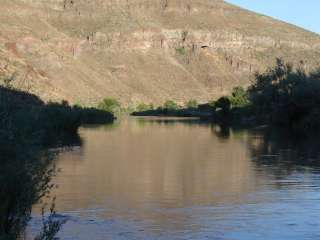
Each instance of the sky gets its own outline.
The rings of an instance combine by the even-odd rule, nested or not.
[[[226,0],[226,1],[250,10],[282,20],[296,25],[317,33],[320,34],[320,0]]]

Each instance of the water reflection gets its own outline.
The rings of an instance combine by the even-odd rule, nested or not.
[[[50,177],[50,170],[46,170],[49,163],[49,157],[35,151],[31,151],[25,148],[20,148],[15,151],[11,150],[9,151],[2,151],[2,156],[0,160],[0,239],[17,239],[24,230],[29,219],[31,211],[32,204],[36,203],[45,193],[48,187],[48,180]]]
[[[320,157],[317,147],[272,135],[268,131],[256,130],[246,131],[211,125],[197,120],[147,118],[149,119],[125,119],[115,127],[82,128],[80,132],[84,146],[59,155],[56,165],[63,170],[54,181],[60,186],[54,193],[58,198],[57,206],[59,211],[70,215],[73,219],[66,226],[61,236],[79,239],[105,239],[109,237],[113,239],[263,239],[267,236],[273,239],[306,239],[317,236],[316,228],[320,224],[315,215],[320,213],[320,207],[315,201],[320,197],[318,192],[320,183],[315,162]],[[291,231],[293,225],[299,232]]]
[[[262,131],[254,131],[251,133],[253,137],[250,140],[250,146],[253,156],[258,156],[257,162],[261,164],[282,164],[289,167],[292,166],[306,166],[315,167],[319,166],[320,162],[320,148],[319,150],[320,144],[319,139],[314,137],[310,138],[296,138],[281,132],[276,132],[269,129]]]
[[[7,142],[3,141],[0,150],[0,239],[23,239],[24,233],[30,218],[33,204],[39,203],[41,199],[48,202],[52,201],[49,194],[52,187],[51,180],[56,171],[53,161],[54,157],[59,149],[49,151],[37,145],[32,145],[29,141],[24,141],[24,137],[14,135],[14,138],[7,138],[3,134],[1,140],[7,140]],[[61,145],[66,143],[80,145],[79,136],[68,136],[68,138],[60,141]],[[43,225],[41,221],[37,235]],[[60,224],[59,220],[54,220],[55,223]],[[39,206],[44,206],[44,202]]]

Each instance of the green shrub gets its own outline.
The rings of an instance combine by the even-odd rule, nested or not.
[[[216,107],[216,101],[214,100],[211,101],[207,104],[212,107],[214,110]]]
[[[119,113],[121,110],[121,106],[119,102],[116,99],[108,97],[104,99],[103,100],[102,102],[98,104],[98,109],[109,112],[114,113]]]
[[[140,103],[136,108],[137,111],[140,112],[147,111],[155,109],[154,108],[153,104],[150,104]]]
[[[185,105],[186,107],[190,109],[194,108],[198,108],[198,104],[199,105],[197,101],[193,99],[189,100]]]
[[[167,100],[164,104],[163,107],[164,109],[171,110],[178,110],[179,108],[178,104],[175,102],[171,100]]]
[[[175,49],[177,54],[180,55],[185,55],[186,53],[186,51],[184,47],[178,47]]]
[[[241,107],[245,106],[249,104],[249,100],[247,91],[242,87],[235,87],[232,92],[231,96],[229,98],[230,102],[233,108],[234,107]]]

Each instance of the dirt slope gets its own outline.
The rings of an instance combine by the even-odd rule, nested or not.
[[[159,104],[169,98],[182,103],[192,98],[202,101],[207,101],[228,92],[233,86],[249,84],[249,78],[255,71],[264,69],[273,64],[276,57],[281,57],[297,63],[303,60],[304,68],[313,68],[320,64],[320,36],[291,25],[241,9],[221,0],[1,0],[0,9],[0,75],[7,77],[14,75],[16,80],[14,84],[20,88],[28,90],[40,96],[45,100],[58,100],[65,99],[73,103],[95,104],[106,96],[113,96],[126,105],[132,105],[142,102]]]

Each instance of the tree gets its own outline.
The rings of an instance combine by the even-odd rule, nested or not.
[[[320,129],[320,70],[316,71],[317,72],[306,73],[305,70],[299,67],[294,70],[291,64],[285,64],[281,59],[277,59],[275,67],[261,74],[256,74],[255,80],[249,90],[249,98],[257,116],[265,121],[297,130],[304,130],[302,131]]]

